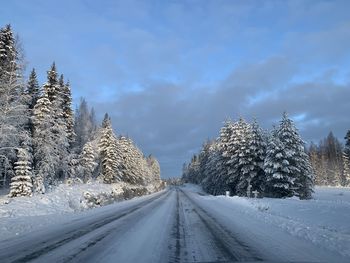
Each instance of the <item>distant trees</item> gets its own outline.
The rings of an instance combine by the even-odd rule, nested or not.
[[[10,197],[29,196],[33,193],[45,193],[47,189],[63,181],[72,182],[88,182],[92,180],[100,180],[105,183],[113,183],[122,182],[141,185],[154,184],[157,188],[160,184],[160,169],[158,161],[152,156],[145,158],[142,153],[133,143],[130,138],[115,135],[112,127],[111,120],[107,114],[100,128],[96,123],[94,110],[89,108],[85,99],[81,99],[74,115],[72,108],[72,96],[69,81],[65,82],[63,74],[59,75],[54,62],[47,72],[47,81],[40,87],[35,69],[31,71],[26,86],[22,74],[22,63],[17,41],[14,37],[11,27],[8,25],[0,29],[0,175],[0,183],[4,186],[10,186]]]
[[[184,166],[183,178],[187,181],[201,184],[206,191],[213,194],[222,194],[229,189],[232,195],[251,196],[253,191],[257,191],[261,195],[281,198],[295,195],[302,199],[307,199],[311,198],[313,183],[313,176],[309,158],[304,149],[304,143],[301,139],[292,121],[284,114],[279,126],[271,132],[269,136],[266,136],[259,127],[255,120],[253,124],[247,123],[242,117],[238,122],[226,121],[220,131],[220,135],[218,139],[203,147],[199,157],[195,155],[189,164]],[[205,167],[204,179],[200,167]]]
[[[340,141],[330,132],[327,137],[320,141],[318,145],[312,143],[308,150],[310,158],[312,162],[312,166],[315,173],[315,181],[317,185],[343,186],[350,185],[349,168],[349,142],[350,132],[347,132],[345,139],[345,146],[343,147]]]

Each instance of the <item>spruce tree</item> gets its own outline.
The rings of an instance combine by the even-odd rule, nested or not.
[[[261,130],[258,124],[255,120],[252,125],[245,124],[242,121],[241,128],[241,136],[238,149],[236,155],[237,160],[235,172],[239,175],[237,186],[237,193],[242,196],[246,196],[249,192],[250,195],[252,191],[256,190],[260,193],[262,193],[264,189],[264,185],[265,177],[263,166],[264,161],[266,152],[266,144]]]
[[[150,155],[146,159],[149,170],[150,168],[151,173],[151,177],[152,181],[159,181],[160,179],[160,166],[158,161],[154,156]]]
[[[314,177],[308,155],[306,154],[305,149],[305,145],[298,132],[292,120],[288,118],[287,114],[285,112],[278,128],[277,135],[282,144],[284,145],[287,156],[287,160],[289,164],[288,168],[291,175],[295,178],[293,188],[294,194],[298,196],[302,199],[307,199],[311,198]]]
[[[59,90],[58,81],[58,74],[57,74],[55,62],[52,63],[50,70],[47,71],[47,82],[44,84],[43,89],[51,103],[52,103],[57,99]]]
[[[40,87],[38,83],[36,72],[34,68],[33,68],[29,76],[26,92],[28,94],[29,98],[29,109],[32,110],[34,109],[34,105],[35,106],[37,101],[40,97]]]
[[[276,132],[272,132],[269,138],[266,153],[266,157],[264,161],[264,171],[266,176],[265,189],[265,196],[272,197],[280,198],[285,197],[290,197],[294,194],[293,190],[293,186],[295,181],[293,174],[291,173],[287,150],[276,134]]]
[[[100,141],[99,143],[99,147],[101,162],[101,173],[100,175],[104,183],[113,183],[119,181],[121,181],[121,177],[118,173],[117,146],[117,139],[113,131],[110,118],[107,113],[103,121]]]
[[[226,120],[223,127],[220,130],[220,134],[218,140],[218,150],[220,153],[218,162],[217,167],[218,169],[214,179],[213,179],[215,186],[215,195],[224,194],[226,190],[230,190],[228,184],[228,179],[231,173],[230,164],[231,155],[230,154],[230,145],[229,145],[231,137],[233,130],[233,122],[230,120]]]
[[[72,101],[72,97],[70,85],[69,81],[66,83],[64,83],[64,78],[62,73],[59,80],[59,88],[62,99],[62,104],[63,118],[66,126],[67,132],[68,140],[71,146],[73,143],[75,138],[74,127],[74,119],[73,112],[71,107]]]
[[[94,111],[93,109],[89,110],[88,104],[84,98],[82,98],[78,107],[75,112],[74,130],[75,138],[75,142],[73,143],[75,151],[77,152],[81,152],[82,148],[85,144],[86,142],[90,141],[96,132],[96,123]]]
[[[14,176],[14,172],[13,165],[17,158],[15,150],[20,147],[26,133],[25,128],[28,122],[28,113],[24,91],[23,82],[20,75],[21,63],[19,59],[19,53],[16,47],[16,42],[10,25],[8,25],[0,29],[0,125],[1,129],[0,144],[0,181],[7,183],[10,177]]]
[[[50,183],[54,180],[57,167],[59,161],[59,157],[56,150],[55,135],[53,132],[52,128],[54,125],[54,120],[51,116],[52,108],[52,104],[45,93],[37,102],[34,108],[34,116],[33,120],[34,126],[34,134],[33,141],[35,152],[34,150],[35,167],[34,190],[39,193],[45,193],[45,185]]]
[[[344,171],[344,185],[350,186],[350,130],[349,130],[346,135],[345,138],[345,146],[343,155]]]
[[[32,178],[30,158],[29,159],[28,153],[25,149],[21,148],[18,149],[18,155],[17,153],[18,159],[16,163],[15,161],[15,176],[11,178],[10,191],[9,196],[11,197],[26,196],[31,196],[32,194]]]
[[[9,24],[0,29],[0,81],[7,83],[11,82],[14,80],[18,79],[19,75],[18,76],[18,71],[20,67],[18,63],[19,55],[16,46],[16,41],[12,30]]]
[[[86,182],[92,179],[93,175],[93,173],[97,165],[97,164],[95,161],[95,152],[91,142],[87,142],[84,146],[81,154],[80,161],[80,165],[82,168],[82,175],[84,182]]]

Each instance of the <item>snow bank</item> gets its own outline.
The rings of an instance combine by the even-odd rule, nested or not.
[[[0,239],[3,239],[34,230],[41,227],[59,222],[70,214],[80,211],[86,210],[95,207],[103,206],[118,201],[132,198],[138,196],[152,193],[160,190],[161,186],[156,186],[150,185],[146,187],[137,187],[123,183],[115,184],[104,184],[97,182],[93,182],[89,184],[73,184],[75,185],[62,184],[53,189],[52,191],[42,195],[35,195],[32,197],[27,197],[9,198],[5,195],[0,196]]]
[[[237,212],[245,217],[253,218],[266,224],[272,227],[277,227],[290,234],[297,237],[313,243],[317,246],[340,254],[350,258],[350,188],[317,187],[315,190],[314,199],[310,200],[300,200],[296,198],[278,199],[269,198],[257,199],[251,199],[242,197],[208,196],[201,197],[209,202],[214,201],[213,205],[223,205],[223,208]]]

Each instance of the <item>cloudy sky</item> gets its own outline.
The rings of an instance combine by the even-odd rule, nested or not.
[[[59,69],[71,81],[75,102],[83,95],[96,110],[100,119],[105,111],[110,113],[116,133],[129,135],[146,154],[153,153],[160,161],[163,177],[180,176],[182,164],[197,152],[205,139],[216,137],[223,121],[229,117],[235,119],[241,116],[249,120],[256,117],[264,128],[269,128],[280,119],[282,112],[286,110],[295,121],[305,141],[317,141],[326,136],[331,129],[341,140],[350,126],[350,1],[319,1],[315,0],[265,1],[230,0],[166,1],[63,0],[59,1],[39,0],[1,1],[0,16],[0,26],[10,22],[23,42],[29,69],[33,66],[37,69],[41,82],[45,82],[45,72],[54,60]]]

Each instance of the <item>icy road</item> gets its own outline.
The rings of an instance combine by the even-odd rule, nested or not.
[[[268,227],[263,221],[259,221],[233,207],[223,205],[219,202],[208,202],[205,195],[190,188],[183,187],[179,188],[174,187],[153,195],[107,206],[90,213],[82,213],[53,226],[15,238],[0,241],[0,262],[146,262],[226,262],[245,261],[254,262],[258,261],[277,262],[347,262],[340,255],[327,252],[310,243],[290,235],[282,230]]]

